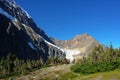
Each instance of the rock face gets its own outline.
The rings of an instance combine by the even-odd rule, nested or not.
[[[48,57],[57,57],[63,59],[65,58],[65,54],[63,50],[57,46],[52,41],[44,32],[44,31],[37,27],[37,26],[33,20],[26,11],[25,11],[13,1],[11,0],[0,0],[0,57],[6,56],[9,53],[13,54],[17,56],[22,59],[33,59],[35,60],[40,58],[38,57],[42,57],[45,60],[47,60]]]
[[[68,40],[57,40],[53,38],[50,39],[58,46],[62,48],[66,51],[66,55],[68,56],[72,54],[73,57],[77,59],[81,58],[83,56],[87,56],[87,53],[88,55],[91,51],[92,53],[93,48],[98,45],[99,45],[98,41],[97,41],[92,37],[88,35],[90,34],[84,34],[82,35],[78,35],[73,38],[74,39]],[[70,57],[71,61],[72,61],[72,60]],[[77,50],[77,54],[76,52]]]

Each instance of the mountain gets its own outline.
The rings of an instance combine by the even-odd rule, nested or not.
[[[91,53],[95,46],[98,46],[100,43],[88,34],[86,33],[87,34],[77,35],[72,39],[70,40],[59,40],[52,38],[51,39],[56,45],[64,49],[66,53],[66,57],[70,59],[72,60],[70,61],[73,61],[73,57],[76,59],[78,59],[82,57],[82,56],[86,56],[90,53]]]
[[[50,57],[57,57],[61,59],[64,59],[65,57],[65,53],[62,49],[55,45],[52,41],[45,33],[45,32],[38,27],[32,18],[23,8],[16,4],[16,2],[12,0],[0,0],[0,57],[3,57],[9,54],[10,53],[17,56],[18,58],[23,59],[27,59],[36,60],[40,58],[41,57],[45,60],[47,60],[49,56]]]

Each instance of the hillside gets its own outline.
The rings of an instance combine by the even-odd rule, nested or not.
[[[115,70],[107,72],[102,72],[93,74],[85,75],[74,73],[70,71],[70,67],[72,64],[68,65],[62,65],[50,67],[37,70],[37,71],[32,72],[29,74],[25,76],[18,77],[14,77],[15,79],[20,80],[120,80],[120,69]]]

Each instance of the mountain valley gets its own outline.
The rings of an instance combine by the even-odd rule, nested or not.
[[[13,0],[0,0],[0,80],[120,80],[120,49],[118,48],[114,48],[110,42],[110,46],[106,46],[98,41],[88,33],[78,34],[71,39],[69,40],[62,40],[56,39],[53,37],[48,37],[51,35],[47,35],[41,28],[26,11]]]

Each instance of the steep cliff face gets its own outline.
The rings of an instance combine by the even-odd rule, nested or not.
[[[16,1],[10,0],[0,0],[0,8],[1,8],[11,16],[13,16],[9,18],[14,19],[15,19],[19,21],[19,22],[28,26],[32,28],[35,32],[43,37],[43,38],[52,43],[52,42],[49,38],[45,33],[44,31],[37,27],[36,23],[35,23],[30,15],[21,7],[14,2]]]
[[[26,11],[25,11],[13,1],[11,0],[0,0],[0,57],[6,56],[9,53],[13,54],[17,56],[22,59],[38,59],[39,57],[43,57],[44,60],[47,60],[49,56],[50,57],[57,57],[63,59],[65,58],[65,54],[63,50],[54,44],[44,32],[44,31],[37,27],[37,26],[33,20]]]

